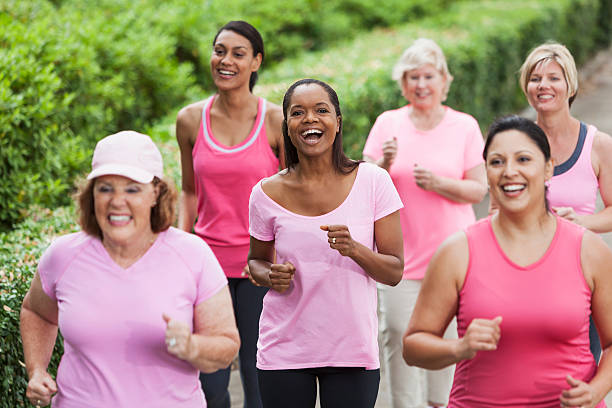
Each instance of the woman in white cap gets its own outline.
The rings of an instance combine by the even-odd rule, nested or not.
[[[92,170],[76,195],[82,231],[57,238],[42,256],[30,288],[24,299],[21,312],[21,327],[26,367],[29,378],[26,396],[34,405],[60,407],[205,407],[206,403],[198,381],[198,371],[211,372],[227,365],[238,351],[239,342],[225,276],[211,250],[201,239],[170,226],[174,218],[176,199],[175,190],[163,180],[162,155],[149,137],[132,131],[125,131],[104,138],[97,144],[92,161]],[[59,327],[64,339],[64,352],[59,366],[56,383],[47,371]]]

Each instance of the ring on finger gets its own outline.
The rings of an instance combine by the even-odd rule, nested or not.
[[[172,337],[168,340],[168,342],[167,343],[169,347],[173,347],[176,343],[176,338]]]
[[[332,244],[336,244],[336,237],[332,237],[331,242]]]

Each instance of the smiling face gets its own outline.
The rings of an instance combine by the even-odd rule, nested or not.
[[[157,195],[157,190],[152,183],[142,184],[122,176],[112,175],[106,175],[95,179],[93,191],[95,217],[103,236],[103,240],[119,246],[126,246],[140,239],[148,239],[152,233],[150,218],[151,214],[151,208],[156,205]]]
[[[425,64],[418,68],[405,72],[402,81],[402,89],[403,95],[415,108],[422,109],[432,109],[439,106],[442,102],[443,98],[444,89],[446,82],[445,78],[432,64]]]
[[[498,204],[501,211],[517,212],[527,210],[536,210],[540,208],[545,208],[545,181],[551,179],[553,172],[553,165],[551,160],[546,161],[545,156],[534,141],[521,131],[512,129],[497,133],[489,146],[486,161],[487,176],[491,194]]]
[[[568,100],[570,96],[568,93],[568,86],[563,69],[555,60],[545,59],[537,64],[531,73],[527,87],[527,96],[529,104],[538,112],[555,112],[569,107]]]
[[[253,49],[249,40],[245,37],[233,31],[227,30],[223,30],[219,34],[214,45],[210,61],[212,77],[215,84],[219,90],[223,90],[237,88],[244,86],[248,87],[249,80],[252,73],[257,71],[261,63],[262,57],[260,53],[253,57]]]
[[[332,152],[332,148],[336,135],[340,128],[340,118],[337,114],[327,92],[320,86],[316,84],[299,85],[292,94],[287,110],[287,128],[289,136],[298,153],[307,156],[316,156]]]

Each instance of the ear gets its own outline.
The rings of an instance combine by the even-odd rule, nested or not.
[[[160,193],[160,189],[159,184],[155,184],[153,185],[154,193],[154,200],[151,205],[151,208],[155,207],[158,203],[158,201]]]
[[[261,65],[262,61],[262,54],[260,53],[258,53],[253,59],[251,66],[251,72],[255,72],[258,71]]]
[[[338,116],[336,117],[337,121],[336,132],[334,133],[338,134],[340,130],[340,125],[341,127],[342,120],[341,116]]]
[[[545,180],[548,181],[551,179],[554,173],[554,162],[552,158],[548,160],[545,165]]]

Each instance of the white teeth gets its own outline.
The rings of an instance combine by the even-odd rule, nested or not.
[[[110,221],[115,222],[120,222],[129,221],[131,217],[126,215],[110,215],[109,217]]]
[[[313,135],[322,135],[322,131],[315,129],[308,129],[302,133],[303,136],[307,136],[312,134]]]
[[[554,97],[551,95],[541,95],[540,94],[539,99],[551,99]]]
[[[521,190],[525,188],[525,186],[524,185],[520,185],[516,184],[514,185],[506,185],[502,187],[504,191],[508,192],[512,192]]]
[[[230,71],[223,70],[219,70],[219,73],[223,75],[235,75],[235,73]]]

